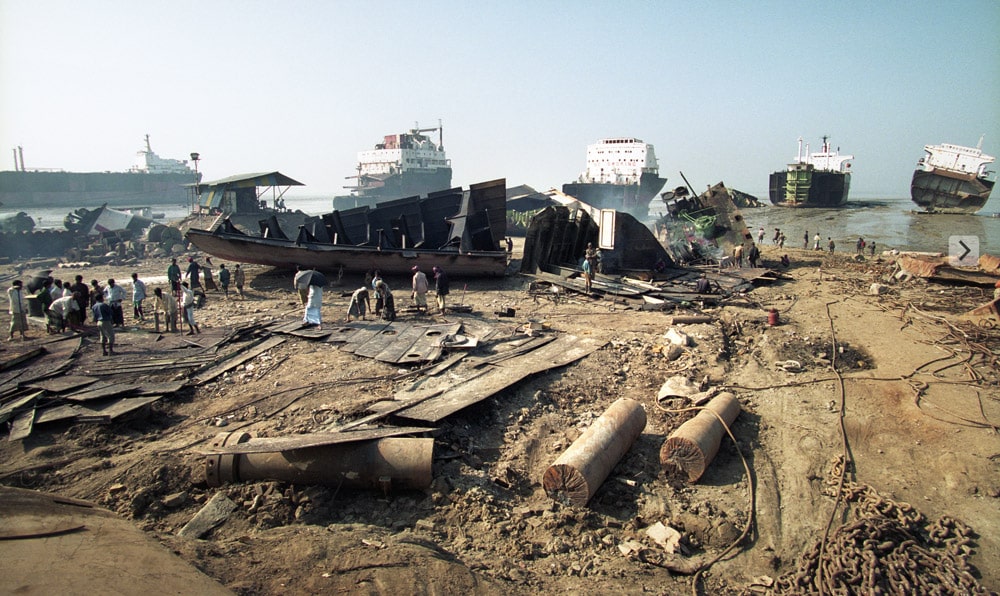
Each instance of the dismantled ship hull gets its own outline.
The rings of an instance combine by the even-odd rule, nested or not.
[[[613,209],[630,214],[638,218],[644,218],[648,216],[649,205],[651,201],[663,187],[667,180],[651,173],[643,173],[638,184],[587,183],[583,182],[564,183],[562,192],[598,209]]]
[[[528,225],[520,271],[529,275],[540,271],[554,271],[561,268],[578,269],[585,254],[588,243],[600,248],[601,272],[610,274],[634,271],[651,271],[674,264],[648,227],[629,214],[621,212],[601,211],[599,215],[602,221],[598,222],[583,209],[574,210],[564,206],[550,206],[535,214]]]
[[[973,214],[979,211],[988,201],[995,181],[979,178],[970,174],[959,176],[953,173],[939,173],[916,170],[911,181],[911,200],[925,211],[932,213],[954,213]]]
[[[732,254],[736,246],[743,246],[745,255],[754,243],[753,238],[744,218],[732,199],[729,191],[721,181],[697,197],[691,197],[686,193],[675,193],[674,197],[666,200],[668,214],[657,224],[658,232],[670,255],[677,263],[692,263],[708,258],[720,260]]]
[[[664,186],[666,179],[659,177],[659,169],[653,145],[633,137],[614,137],[599,140],[595,143],[588,145],[586,158],[587,168],[576,181],[562,185],[562,192],[595,209],[612,209],[630,214],[640,220],[647,218],[650,202]]]
[[[380,203],[373,208],[365,207],[333,212],[305,222],[294,239],[288,237],[273,218],[260,222],[261,236],[252,236],[240,231],[227,219],[213,231],[191,229],[186,236],[197,248],[215,257],[227,260],[288,268],[298,265],[328,272],[339,271],[359,272],[376,269],[387,275],[408,275],[415,264],[427,271],[436,264],[454,276],[503,276],[506,270],[506,252],[502,246],[506,230],[506,191],[504,178],[471,186],[467,192],[457,189],[432,193],[423,199],[416,197]]]
[[[995,180],[985,168],[996,159],[981,152],[982,138],[976,148],[949,144],[925,145],[926,156],[919,161],[911,182],[911,199],[926,212],[972,214],[980,210],[989,199]]]

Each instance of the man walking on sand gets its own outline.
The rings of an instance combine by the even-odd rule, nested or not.
[[[14,280],[11,286],[7,291],[9,310],[11,317],[9,332],[9,341],[13,341],[15,332],[19,332],[22,341],[26,340],[27,320],[27,304],[23,290],[23,284],[21,280]]]
[[[242,300],[245,300],[244,290],[245,280],[245,273],[240,264],[236,264],[233,273],[233,281],[237,291],[237,293]]]
[[[181,306],[184,312],[184,317],[189,329],[188,335],[200,334],[200,330],[195,321],[194,310],[194,293],[189,287],[188,282],[182,282],[181,286],[182,296]]]
[[[415,303],[418,313],[427,311],[427,302],[426,295],[429,289],[429,284],[426,275],[420,270],[419,266],[415,265],[411,269],[414,273],[412,279],[412,291],[411,296]]]
[[[435,283],[436,299],[439,311],[443,315],[446,309],[446,297],[449,293],[449,280],[447,275],[442,268],[435,266],[432,269],[434,275]]]
[[[97,324],[100,336],[102,348],[103,356],[114,355],[113,351],[115,340],[114,322],[112,311],[109,305],[105,303],[105,299],[103,294],[96,294],[94,298],[95,302],[91,308],[94,321]]]

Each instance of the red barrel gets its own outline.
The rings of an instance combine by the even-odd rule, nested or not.
[[[775,309],[770,309],[768,312],[768,326],[774,326],[778,325],[779,321],[779,312]]]

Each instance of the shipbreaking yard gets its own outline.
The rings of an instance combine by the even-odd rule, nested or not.
[[[9,433],[0,446],[0,556],[5,562],[4,591],[29,593],[147,592],[269,594],[350,593],[686,593],[725,594],[876,593],[996,593],[1000,588],[1000,327],[995,302],[971,318],[966,314],[992,302],[992,287],[924,272],[898,276],[897,256],[864,259],[763,246],[764,268],[708,271],[721,294],[694,294],[697,271],[675,270],[642,279],[598,276],[591,295],[571,273],[518,274],[522,245],[516,244],[511,272],[504,279],[453,279],[450,301],[462,311],[418,316],[410,307],[408,278],[387,278],[401,312],[397,322],[345,321],[349,297],[363,279],[349,274],[325,291],[322,330],[304,329],[290,273],[249,265],[247,300],[225,300],[213,291],[197,314],[203,334],[156,333],[152,319],[118,333],[117,356],[102,357],[94,333],[45,336],[44,325],[33,324],[28,342],[3,342],[0,354],[0,413]],[[169,261],[152,257],[131,265],[101,265],[56,271],[60,277],[162,279]],[[4,285],[43,265],[30,262],[23,271],[0,265]],[[777,266],[782,253],[791,255],[791,268]]]

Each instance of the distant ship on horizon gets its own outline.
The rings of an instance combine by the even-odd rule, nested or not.
[[[995,157],[982,153],[983,136],[975,148],[945,143],[938,145],[924,145],[926,155],[919,160],[911,181],[911,200],[928,213],[948,213],[973,214],[979,211],[988,201],[995,182],[995,172],[986,170],[987,165],[995,161]]]
[[[187,165],[187,160],[160,158],[151,148],[148,133],[145,137],[145,148],[136,152],[136,161],[129,170],[120,172],[70,172],[56,169],[26,168],[22,148],[14,149],[14,170],[0,171],[0,203],[6,208],[30,208],[63,207],[72,208],[110,206],[139,206],[189,203],[192,197],[191,185],[200,182],[201,175]]]
[[[422,195],[437,191],[450,189],[452,181],[452,168],[443,145],[443,126],[439,123],[437,127],[425,128],[416,127],[405,133],[385,135],[382,142],[375,145],[373,149],[358,152],[357,174],[348,178],[356,181],[354,185],[343,187],[350,191],[349,195],[333,197],[333,209],[340,210],[373,205],[382,202],[407,197]],[[424,133],[438,132],[438,142]]]
[[[633,137],[615,137],[602,139],[587,147],[587,167],[577,180],[563,185],[562,192],[598,209],[613,209],[629,213],[641,221],[648,217],[650,203],[663,187],[668,179],[659,177],[659,168],[653,145]]]
[[[847,202],[849,193],[853,155],[842,155],[837,151],[831,150],[828,136],[822,136],[822,151],[810,154],[807,146],[803,156],[802,138],[798,138],[798,153],[795,161],[789,163],[785,170],[775,171],[769,176],[769,199],[775,206],[794,207],[839,207]]]

